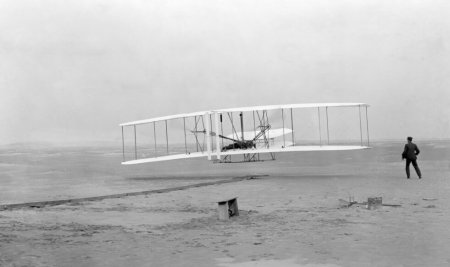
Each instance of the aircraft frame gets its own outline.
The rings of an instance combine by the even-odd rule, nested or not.
[[[264,160],[275,160],[275,153],[292,152],[321,151],[352,150],[370,148],[368,110],[369,105],[364,103],[315,103],[311,104],[295,104],[260,106],[246,107],[187,113],[136,121],[120,124],[122,131],[122,146],[123,160],[122,164],[126,165],[171,160],[204,157],[215,162],[224,163],[234,162],[231,156],[243,155],[243,159],[237,162],[246,162],[263,161],[260,154],[267,154],[271,157]],[[360,145],[348,145],[330,144],[329,115],[329,108],[344,108],[342,107],[357,108],[359,116],[359,129]],[[319,145],[300,145],[296,142],[294,128],[294,113],[295,109],[317,109],[317,114],[319,138]],[[141,125],[148,125],[153,123],[154,155],[150,156],[138,157],[137,132],[137,127]],[[172,120],[182,120],[183,124],[184,146],[184,152],[174,153],[170,151],[168,121]],[[134,159],[128,160],[126,156],[124,131],[125,127],[132,127],[134,135]],[[165,153],[158,149],[156,123],[164,123]],[[281,128],[273,130],[268,111],[281,110]],[[188,149],[187,137],[191,134],[195,138],[195,149]],[[228,124],[230,135],[224,136],[224,123]],[[322,123],[326,128],[326,140],[322,140]],[[187,129],[187,120],[193,120],[192,130]],[[366,136],[363,138],[363,120],[366,126]],[[275,138],[282,138],[277,145],[273,145]],[[244,120],[244,114],[251,114],[250,119]],[[244,123],[247,128],[251,127],[253,131],[244,131]],[[233,118],[236,113],[240,116],[238,122]],[[365,122],[362,115],[363,107],[365,111]],[[321,115],[325,110],[325,116]],[[233,142],[226,145],[225,142]]]

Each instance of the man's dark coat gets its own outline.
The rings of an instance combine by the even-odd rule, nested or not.
[[[405,144],[404,152],[402,154],[402,158],[404,159],[415,160],[417,159],[417,155],[421,152],[420,151],[417,146],[417,145],[411,142],[412,143]]]

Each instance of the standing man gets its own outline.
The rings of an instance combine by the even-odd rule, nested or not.
[[[402,154],[402,159],[406,159],[406,169],[407,179],[411,178],[410,177],[410,171],[409,167],[411,163],[412,163],[415,170],[420,180],[421,178],[421,172],[418,166],[417,161],[417,156],[420,152],[416,144],[412,143],[412,137],[407,137],[408,144],[405,144],[404,151]]]

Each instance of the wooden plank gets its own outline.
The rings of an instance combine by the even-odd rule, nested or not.
[[[227,202],[222,202],[218,204],[218,215],[220,220],[227,220],[229,219],[228,206]]]

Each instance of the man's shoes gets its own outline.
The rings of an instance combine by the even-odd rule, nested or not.
[[[419,179],[421,179],[421,177],[419,175]]]

